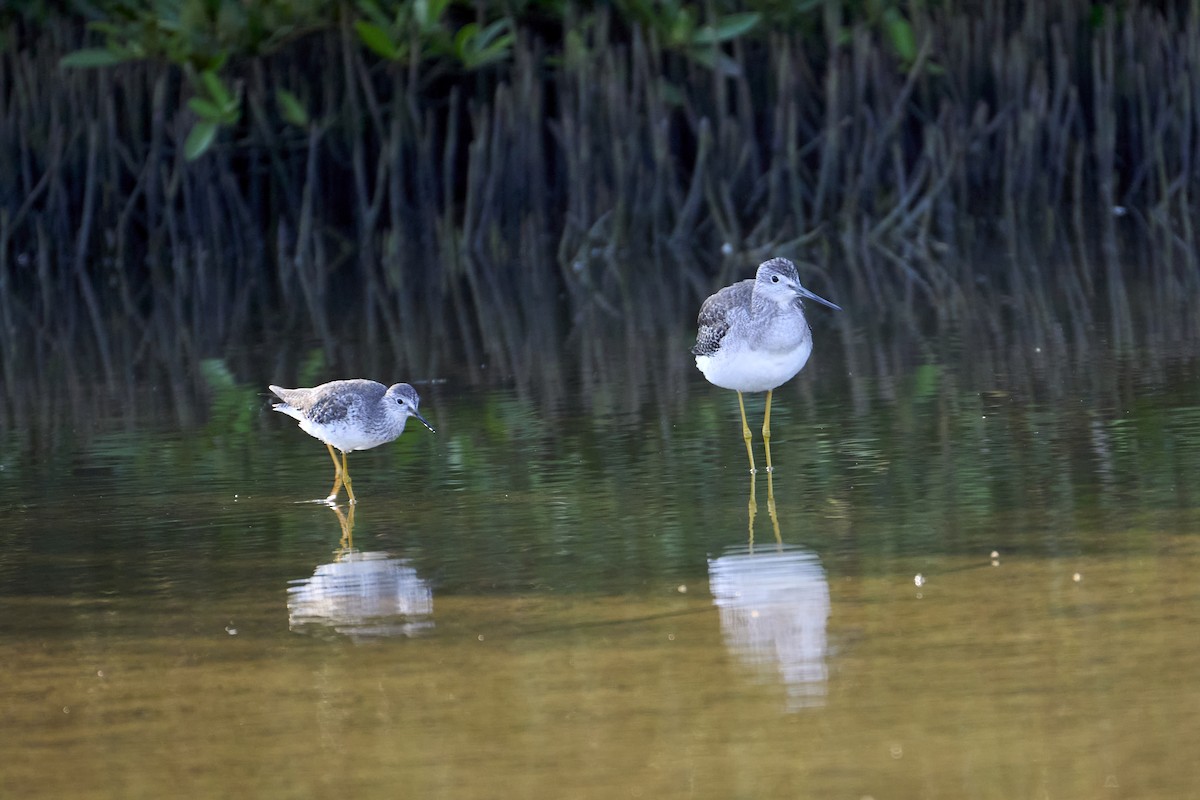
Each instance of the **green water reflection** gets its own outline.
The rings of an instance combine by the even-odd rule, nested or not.
[[[817,369],[777,395],[772,417],[777,545],[764,475],[757,476],[754,549],[748,547],[750,489],[735,397],[692,378],[639,410],[586,402],[543,408],[508,391],[425,387],[421,407],[439,432],[355,455],[356,514],[310,502],[328,490],[328,455],[246,386],[209,423],[182,430],[166,417],[92,418],[46,425],[71,435],[8,430],[0,475],[0,665],[0,783],[5,797],[319,796],[386,797],[1190,797],[1200,789],[1193,746],[1200,734],[1195,621],[1200,618],[1200,509],[1193,480],[1200,471],[1200,383],[1188,363],[1152,377],[1133,373],[1122,391],[1029,394],[974,384],[957,370],[929,365],[895,380],[848,384]]]

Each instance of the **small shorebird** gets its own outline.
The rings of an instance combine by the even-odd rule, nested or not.
[[[325,502],[332,504],[336,502],[340,489],[344,485],[351,504],[356,504],[345,456],[349,451],[369,449],[395,440],[401,435],[409,417],[414,417],[432,431],[432,427],[418,411],[419,397],[411,385],[402,383],[386,387],[376,381],[353,379],[333,381],[311,388],[288,389],[273,385],[268,388],[284,402],[274,404],[273,409],[297,419],[302,430],[325,443],[335,464],[335,483]],[[340,463],[334,448],[342,452]]]
[[[747,279],[723,288],[705,300],[699,312],[697,343],[692,349],[698,368],[709,382],[720,387],[737,391],[741,413],[743,434],[752,473],[756,472],[742,393],[767,391],[765,416],[762,429],[768,473],[773,470],[770,452],[770,412],[773,389],[794,377],[805,365],[812,351],[812,335],[801,304],[801,298],[812,299],[836,310],[842,309],[801,286],[795,264],[784,258],[773,258],[759,265],[755,279]]]

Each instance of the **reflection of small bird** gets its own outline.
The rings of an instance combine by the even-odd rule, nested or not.
[[[770,408],[773,389],[794,377],[805,365],[812,351],[812,338],[800,298],[809,298],[837,310],[841,308],[802,287],[795,265],[785,258],[775,258],[760,264],[754,279],[748,279],[723,288],[705,300],[699,313],[697,342],[692,351],[696,356],[696,365],[709,382],[720,387],[737,391],[751,473],[755,471],[750,432],[745,413],[742,392],[767,392],[763,432],[768,472],[773,470],[770,453]]]
[[[402,383],[387,387],[375,381],[355,379],[334,381],[312,388],[289,389],[271,385],[270,390],[285,402],[273,404],[273,409],[297,419],[301,429],[326,444],[335,465],[335,484],[325,502],[336,502],[340,488],[344,484],[351,504],[356,503],[346,463],[346,452],[372,448],[395,440],[401,435],[409,417],[415,417],[433,432],[432,427],[418,411],[419,397],[411,385]],[[340,463],[334,448],[343,452]]]

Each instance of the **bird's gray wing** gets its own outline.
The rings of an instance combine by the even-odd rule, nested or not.
[[[731,309],[749,305],[754,280],[744,280],[720,290],[705,300],[699,312],[697,341],[692,350],[693,354],[699,356],[709,356],[714,354],[720,349],[721,343],[730,328],[729,316]]]
[[[711,356],[719,350],[721,341],[729,329],[729,324],[723,321],[714,321],[714,324],[706,324],[701,320],[698,331],[696,343],[691,350],[694,355],[701,356]]]
[[[359,401],[357,395],[347,394],[328,394],[314,400],[307,410],[306,416],[315,423],[324,425],[338,422],[346,419],[352,413],[352,409],[358,405]]]

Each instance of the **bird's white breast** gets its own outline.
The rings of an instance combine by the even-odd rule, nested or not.
[[[320,427],[315,426],[310,420],[300,419],[299,426],[310,435],[344,452],[369,449],[397,438],[404,427],[404,420],[399,425],[399,429],[393,436],[373,429],[366,429],[358,425],[339,423],[330,424]]]
[[[755,350],[734,346],[724,346],[714,355],[696,357],[697,368],[703,373],[708,381],[719,387],[742,392],[763,392],[777,387],[794,377],[804,366],[812,352],[812,342],[810,337],[791,349],[781,351]]]

